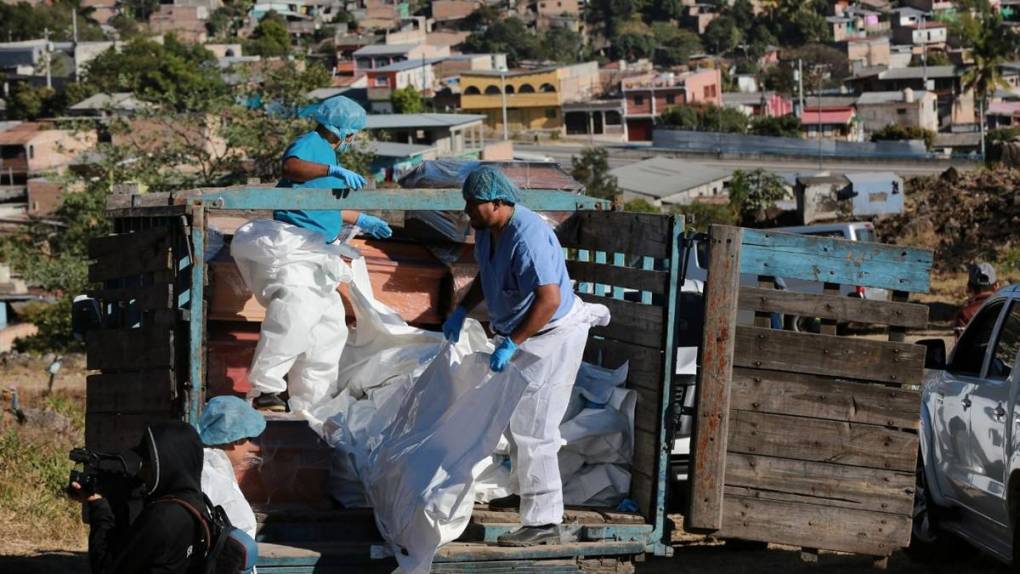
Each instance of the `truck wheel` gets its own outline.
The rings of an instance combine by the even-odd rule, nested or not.
[[[913,509],[913,517],[910,543],[906,550],[911,559],[919,563],[949,562],[961,560],[974,554],[974,548],[951,533],[939,529],[938,518],[943,509],[935,504],[930,493],[921,455],[918,453],[918,463],[915,473],[915,493]]]

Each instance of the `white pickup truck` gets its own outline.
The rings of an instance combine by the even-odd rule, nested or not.
[[[947,547],[946,533],[951,533],[1014,567],[1019,563],[1020,475],[1020,376],[1018,352],[1020,348],[1020,285],[1012,285],[999,291],[987,301],[965,330],[947,362],[941,340],[923,341],[928,347],[927,370],[922,394],[920,444],[912,542],[915,556],[934,556]]]

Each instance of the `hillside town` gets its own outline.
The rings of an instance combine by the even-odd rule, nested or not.
[[[1010,438],[1020,419],[1020,218],[1020,0],[0,0],[0,572],[564,572],[620,574],[864,571],[985,573],[1017,570],[1020,442]]]

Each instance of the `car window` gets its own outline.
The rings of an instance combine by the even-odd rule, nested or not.
[[[1003,305],[1003,301],[999,300],[990,303],[983,307],[967,327],[957,345],[953,355],[952,363],[948,369],[951,373],[976,377],[980,375],[983,363],[996,322]]]
[[[809,232],[801,233],[804,235],[820,237],[831,237],[835,238],[846,239],[846,235],[844,231],[838,230],[832,231],[825,231]]]
[[[873,229],[864,227],[855,228],[855,233],[857,241],[866,242],[877,242],[877,239]]]
[[[1014,301],[1011,305],[1000,330],[994,349],[987,376],[988,379],[1004,380],[1009,377],[1020,346],[1020,302]]]

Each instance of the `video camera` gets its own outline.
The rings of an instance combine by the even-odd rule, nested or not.
[[[105,495],[106,488],[111,482],[121,485],[126,481],[136,480],[142,466],[142,459],[134,452],[130,450],[112,453],[91,450],[86,448],[73,448],[69,454],[70,460],[82,465],[82,470],[71,469],[68,487],[68,491],[73,493],[70,484],[77,481],[81,488],[78,492],[83,495],[89,496],[98,492]]]

